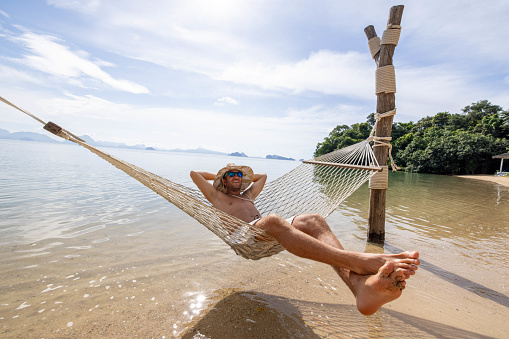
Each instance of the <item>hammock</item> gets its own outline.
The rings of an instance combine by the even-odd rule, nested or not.
[[[371,138],[361,142],[302,163],[298,167],[279,178],[267,183],[263,191],[254,202],[262,216],[274,213],[286,218],[306,213],[318,214],[326,218],[349,196],[376,173],[382,171],[375,158],[370,143]],[[201,223],[225,242],[239,255],[247,259],[256,260],[279,253],[284,249],[275,239],[262,230],[213,207],[198,189],[190,188],[159,176],[127,162],[90,145],[70,132],[51,122],[46,123],[34,115],[1,97],[1,101],[26,114],[43,124],[45,129],[58,136],[78,144],[92,152],[140,182]]]

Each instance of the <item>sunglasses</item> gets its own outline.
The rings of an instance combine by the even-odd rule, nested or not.
[[[241,178],[243,177],[243,173],[241,172],[227,172],[224,176],[224,177],[228,176],[231,177],[235,177],[236,174],[239,178]]]

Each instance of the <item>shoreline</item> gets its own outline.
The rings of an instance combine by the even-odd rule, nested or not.
[[[509,187],[509,176],[503,176],[505,177],[500,176],[488,175],[457,175],[454,177],[472,179],[477,180],[486,181],[502,185],[508,187]]]

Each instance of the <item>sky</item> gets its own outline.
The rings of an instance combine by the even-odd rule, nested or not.
[[[124,0],[11,0],[0,2],[0,95],[46,121],[52,121],[77,135],[88,135],[96,140],[137,144],[166,149],[192,149],[200,147],[225,153],[242,152],[254,158],[274,154],[297,159],[310,159],[316,147],[335,126],[365,122],[368,115],[377,109],[374,77],[376,66],[369,52],[364,28],[372,24],[380,37],[385,30],[390,8],[394,5],[404,4],[401,35],[393,60],[396,71],[396,122],[413,122],[440,112],[460,113],[465,106],[484,99],[509,110],[509,1],[439,0],[389,2],[385,1],[219,0],[214,1]],[[44,132],[40,123],[0,102],[0,128],[12,131]]]

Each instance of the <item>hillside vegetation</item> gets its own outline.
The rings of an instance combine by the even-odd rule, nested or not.
[[[509,111],[505,111],[502,107],[492,104],[485,99],[464,107],[461,113],[440,112],[433,116],[424,117],[416,123],[412,122],[404,123],[399,122],[393,123],[392,132],[392,154],[397,165],[408,171],[424,173],[443,174],[494,174],[499,167],[501,160],[491,159],[493,155],[509,152]],[[359,142],[368,138],[375,121],[373,112],[367,118],[367,122],[354,124],[352,126],[342,125],[336,126],[324,140],[317,145],[314,156],[318,156]]]

